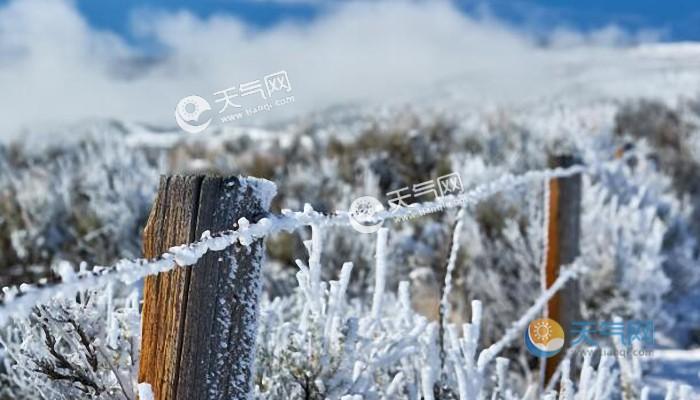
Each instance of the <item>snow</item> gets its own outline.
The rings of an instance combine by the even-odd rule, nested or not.
[[[138,396],[139,400],[155,400],[151,385],[147,383],[139,383],[137,387],[138,389]]]
[[[63,281],[56,285],[44,286],[24,284],[17,288],[4,288],[4,302],[0,309],[0,325],[12,316],[27,314],[34,305],[45,303],[55,296],[67,298],[76,292],[106,284],[110,290],[115,281],[131,283],[147,275],[170,270],[178,265],[191,267],[206,253],[225,249],[236,243],[249,247],[256,240],[281,231],[288,231],[311,225],[312,239],[304,243],[308,251],[308,266],[297,259],[299,295],[303,309],[290,321],[281,323],[268,315],[289,310],[270,306],[265,311],[263,346],[268,346],[275,355],[296,347],[322,372],[313,383],[338,398],[355,399],[358,393],[371,393],[370,398],[404,391],[430,399],[434,397],[433,385],[445,374],[456,383],[460,398],[477,398],[484,393],[490,373],[495,369],[495,389],[499,398],[511,398],[507,382],[509,362],[500,356],[557,290],[585,270],[576,265],[565,271],[508,330],[500,340],[478,353],[482,326],[483,309],[479,301],[472,301],[472,321],[460,327],[446,323],[445,366],[438,356],[438,327],[412,311],[408,283],[400,281],[397,299],[387,292],[388,260],[388,229],[378,230],[376,243],[374,292],[369,310],[349,301],[347,295],[353,264],[344,262],[337,281],[322,281],[322,256],[325,229],[331,226],[347,227],[347,212],[340,211],[330,216],[317,212],[307,203],[301,212],[283,210],[282,215],[269,215],[255,223],[243,218],[237,220],[237,229],[218,233],[204,232],[198,242],[173,247],[156,260],[123,260],[110,267],[94,267],[90,273],[84,265],[77,274],[69,263],[58,264],[57,271]],[[424,203],[379,217],[386,219],[412,217],[444,207],[460,207],[452,238],[441,305],[444,312],[449,310],[448,296],[452,289],[452,274],[455,268],[463,222],[468,207],[492,195],[527,183],[594,171],[622,162],[605,163],[561,169],[531,171],[521,175],[504,174],[448,201]],[[613,203],[614,214],[599,213],[602,219],[625,216],[619,224],[610,222],[610,230],[625,237],[623,244],[635,243],[633,238],[639,235],[637,228],[647,235],[647,247],[633,246],[635,251],[645,250],[651,261],[640,264],[638,270],[649,276],[656,270],[663,229],[656,220],[655,209],[644,207],[645,202],[658,200],[645,191],[630,200],[631,205]],[[620,371],[613,369],[614,358],[604,355],[596,369],[591,364],[591,356],[587,354],[578,386],[572,381],[570,360],[566,359],[561,366],[561,399],[584,398],[604,399],[609,396],[619,375],[633,375],[639,370],[618,360]],[[649,381],[653,385],[642,392],[652,397],[662,393],[662,389],[671,385],[670,394],[682,399],[691,397],[691,387],[698,387],[699,354],[665,352],[657,354]],[[245,336],[252,341],[256,333],[256,304],[246,303]],[[269,204],[275,191],[274,185],[261,181],[254,184],[261,202]],[[107,314],[108,346],[119,340],[117,322],[112,314]],[[609,193],[590,191],[594,193],[586,204],[596,210],[610,211],[602,206]],[[247,391],[244,374],[236,373],[236,380],[227,391]],[[217,361],[224,368],[230,349],[228,343],[221,341]],[[230,315],[223,313],[217,321],[222,331],[231,325]],[[235,368],[253,368],[254,358],[245,358]],[[140,394],[153,397],[149,386],[141,384],[138,388]],[[228,281],[233,282],[238,269],[232,268]],[[259,283],[249,289],[260,295]],[[666,283],[659,277],[655,289]],[[556,398],[550,391],[545,397]],[[211,387],[213,393],[223,388]],[[138,308],[138,299],[132,303]],[[269,377],[276,372],[267,371]]]
[[[4,297],[0,310],[0,325],[4,325],[10,316],[26,315],[33,306],[47,301],[55,296],[70,296],[79,291],[103,285],[114,280],[131,283],[150,275],[171,270],[178,266],[192,266],[205,254],[212,249],[222,249],[238,242],[246,247],[255,240],[282,231],[292,231],[303,226],[350,226],[347,211],[340,211],[331,216],[314,211],[310,205],[306,204],[303,212],[295,212],[288,210],[282,210],[282,215],[263,218],[258,223],[250,223],[244,219],[239,220],[239,229],[222,232],[214,236],[209,232],[205,232],[200,241],[190,244],[171,247],[168,252],[153,260],[138,259],[134,260],[125,259],[108,268],[95,266],[92,272],[79,273],[76,280],[40,287],[28,284],[20,285],[19,289],[3,288]],[[526,172],[519,176],[507,174],[496,180],[479,186],[458,196],[453,196],[446,202],[426,202],[414,207],[404,207],[395,212],[386,211],[377,215],[380,220],[414,216],[419,214],[426,209],[437,209],[441,207],[463,207],[474,204],[499,192],[530,182],[559,177],[569,176],[587,171],[585,166],[576,166],[568,168],[559,168]],[[275,186],[262,179],[255,182],[261,201],[270,201]]]
[[[441,311],[441,315],[445,316],[449,316],[451,311],[449,297],[452,290],[452,284],[453,276],[459,250],[460,236],[462,231],[464,215],[465,215],[465,208],[460,209],[455,218],[456,222],[454,226],[452,240],[445,277],[444,290],[440,303]]]
[[[58,274],[63,282],[68,282],[73,281],[76,277],[73,267],[69,262],[63,261],[57,264],[55,272]]]
[[[378,318],[381,312],[382,302],[386,285],[387,263],[387,247],[388,229],[384,228],[380,228],[377,233],[376,256],[375,282],[372,305],[372,310],[371,312],[374,319]]]
[[[277,194],[277,186],[273,182],[263,179],[252,177],[247,177],[242,181],[242,190],[249,186],[252,188],[253,192],[260,202],[263,208],[264,209],[268,210],[273,199]]]

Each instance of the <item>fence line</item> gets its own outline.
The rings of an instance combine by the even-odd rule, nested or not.
[[[213,235],[208,231],[204,233],[199,241],[170,248],[169,251],[154,259],[122,259],[110,267],[96,266],[88,272],[83,266],[77,274],[72,271],[60,271],[61,282],[47,283],[45,279],[37,284],[23,284],[16,286],[2,288],[3,294],[0,300],[0,326],[4,325],[11,316],[28,315],[34,306],[42,304],[59,295],[70,296],[80,291],[100,286],[116,280],[129,284],[150,275],[169,271],[178,266],[193,266],[207,251],[221,251],[236,243],[246,246],[255,240],[283,231],[290,232],[305,226],[350,226],[349,211],[338,211],[330,215],[314,211],[310,205],[306,204],[303,211],[282,210],[281,216],[271,214],[255,223],[250,223],[244,217],[238,221],[238,229],[221,232]],[[529,171],[520,175],[506,174],[493,181],[478,186],[457,196],[453,195],[443,197],[439,200],[420,203],[378,213],[375,217],[376,221],[412,218],[445,209],[461,207],[470,207],[495,194],[527,183],[565,177],[588,172],[609,165],[618,164],[626,158],[587,165],[578,165],[566,168],[558,168]]]

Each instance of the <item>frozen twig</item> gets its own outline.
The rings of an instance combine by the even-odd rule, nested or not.
[[[383,228],[378,231],[377,237],[376,252],[375,283],[375,287],[374,290],[371,315],[375,319],[379,318],[381,311],[382,300],[384,293],[386,283],[387,255],[387,246],[388,230]]]

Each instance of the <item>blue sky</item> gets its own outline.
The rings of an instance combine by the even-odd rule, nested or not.
[[[664,41],[675,41],[700,40],[700,7],[697,0],[675,0],[668,2],[653,0],[597,0],[577,1],[555,0],[488,0],[478,1],[458,0],[454,2],[463,12],[474,15],[485,10],[518,28],[537,33],[545,33],[553,27],[564,27],[578,31],[586,32],[614,24],[627,31],[652,30],[659,32]],[[219,0],[77,0],[78,8],[94,27],[118,32],[124,36],[129,37],[129,14],[135,9],[161,9],[172,11],[183,9],[205,18],[217,12],[236,16],[252,26],[264,29],[286,20],[310,20],[320,15],[334,1],[320,2],[309,1]]]

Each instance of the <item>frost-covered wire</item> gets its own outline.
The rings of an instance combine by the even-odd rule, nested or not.
[[[459,250],[460,238],[465,213],[465,209],[461,207],[455,218],[456,221],[454,225],[449,257],[446,269],[443,288],[440,303],[440,324],[441,334],[440,341],[441,345],[440,348],[441,363],[444,367],[445,361],[445,353],[444,344],[446,327],[451,311],[449,297],[452,290],[452,280]]]
[[[454,270],[456,266],[457,257],[459,251],[460,237],[463,224],[463,218],[465,214],[465,209],[461,209],[456,216],[456,221],[453,232],[451,248],[446,270],[444,285],[444,289],[441,300],[441,312],[446,318],[450,312],[449,296],[452,289],[452,283]]]
[[[407,219],[446,209],[473,206],[497,193],[512,189],[519,186],[535,182],[557,178],[563,178],[587,172],[592,167],[581,165],[576,165],[569,167],[529,171],[519,175],[507,173],[490,182],[478,186],[459,195],[448,195],[432,201],[411,204],[407,206],[384,211],[376,214],[373,220],[380,221],[391,219]]]
[[[270,215],[253,224],[243,218],[239,222],[239,229],[226,231],[213,235],[206,230],[198,242],[173,247],[159,257],[151,260],[143,259],[128,260],[124,259],[109,267],[96,266],[89,271],[83,267],[80,272],[61,277],[62,281],[55,284],[49,284],[45,281],[34,284],[24,284],[17,286],[3,288],[3,297],[0,301],[0,325],[4,325],[11,315],[26,315],[31,308],[56,296],[69,296],[79,291],[100,286],[115,280],[127,283],[132,283],[147,276],[171,270],[178,266],[192,266],[208,251],[221,251],[236,243],[247,246],[255,240],[283,231],[291,231],[304,226],[350,226],[350,214],[346,211],[338,211],[330,216],[313,210],[311,206],[306,204],[303,211],[282,210],[282,215]],[[379,220],[386,220],[404,218],[425,214],[426,210],[436,211],[440,209],[472,206],[496,193],[530,182],[575,175],[586,171],[588,167],[580,165],[571,167],[529,171],[520,175],[506,174],[493,181],[476,187],[462,194],[446,196],[437,201],[416,204],[390,211],[384,211],[374,216]]]

